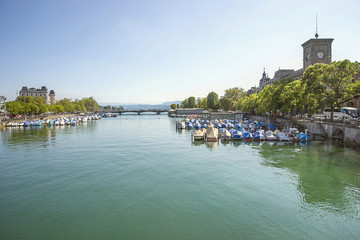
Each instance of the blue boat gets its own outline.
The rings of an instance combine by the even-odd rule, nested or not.
[[[243,136],[246,141],[253,141],[253,137],[251,133],[248,131],[246,131]]]
[[[195,129],[200,129],[201,127],[200,123],[196,123],[194,126]]]
[[[219,131],[217,132],[221,133],[225,131],[225,128],[219,128]]]
[[[300,132],[297,136],[300,141],[304,142],[311,141],[311,140],[309,136],[302,132]]]
[[[205,123],[201,125],[201,128],[207,128],[208,127],[207,124],[205,124]]]
[[[228,131],[232,134],[236,131],[234,128],[232,128]]]
[[[242,140],[243,138],[243,134],[239,131],[235,130],[232,135],[233,140],[238,141],[238,140]]]
[[[263,130],[258,130],[260,131],[256,131],[253,136],[254,140],[259,141],[263,141],[265,140],[265,136]]]
[[[271,124],[269,124],[268,127],[268,129],[272,130],[270,131],[275,131],[276,129],[275,125]]]
[[[186,128],[193,128],[193,126],[192,122],[189,122],[186,124]]]

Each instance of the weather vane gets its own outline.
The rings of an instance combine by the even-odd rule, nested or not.
[[[317,13],[316,16],[316,32],[315,37],[318,38],[319,37],[318,32],[318,26],[317,17]]]

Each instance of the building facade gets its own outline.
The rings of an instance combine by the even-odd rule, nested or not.
[[[318,63],[322,63],[329,64],[331,63],[332,55],[332,43],[334,39],[330,38],[318,38],[318,35],[316,34],[316,38],[310,39],[301,45],[303,48],[303,68],[298,70],[290,69],[280,69],[275,72],[274,76],[271,80],[265,72],[265,68],[262,77],[259,81],[259,88],[253,87],[248,91],[248,95],[259,92],[267,86],[269,85],[272,86],[276,82],[280,80],[288,78],[299,79],[302,77],[305,70],[308,66]]]
[[[0,96],[0,112],[3,112],[1,113],[5,112],[5,109],[3,109],[4,103],[5,105],[6,98],[4,96]]]
[[[34,97],[38,96],[43,97],[45,100],[46,104],[55,104],[55,94],[54,90],[50,90],[50,95],[46,86],[42,86],[42,87],[38,89],[34,88],[28,88],[25,86],[23,86],[19,93],[19,96],[25,96],[23,97],[30,96]]]

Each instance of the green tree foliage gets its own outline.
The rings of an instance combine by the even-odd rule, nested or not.
[[[177,105],[175,103],[170,105],[171,109],[176,109],[177,107]]]
[[[238,106],[239,109],[245,112],[248,112],[255,113],[258,107],[259,103],[259,95],[255,93],[248,96],[247,96],[241,99],[241,101],[239,101]]]
[[[344,103],[360,96],[360,63],[353,63],[348,60],[334,62],[328,65],[324,64],[316,64],[308,67],[305,71],[302,79],[298,80],[288,79],[284,79],[276,82],[271,86],[266,86],[263,90],[258,93],[247,96],[246,92],[241,88],[233,88],[225,90],[225,94],[219,99],[218,95],[214,92],[209,93],[207,98],[197,98],[197,107],[202,108],[206,108],[212,110],[216,110],[220,107],[225,110],[238,109],[247,112],[266,113],[280,111],[284,113],[289,112],[296,112],[306,110],[310,116],[318,112],[324,108],[329,106],[332,110],[336,107],[340,107]],[[189,107],[189,99],[191,105],[193,101],[191,97],[184,100],[181,105],[183,107]]]
[[[197,100],[197,106],[198,108],[202,108],[206,109],[207,107],[207,100],[206,96],[205,98],[202,98],[198,97]]]
[[[219,101],[218,94],[214,92],[210,92],[207,97],[207,107],[212,110],[217,110],[219,107]]]
[[[302,81],[305,86],[305,92],[307,99],[308,112],[314,113],[325,107],[329,107],[331,110],[331,119],[333,119],[333,114],[334,108],[339,108],[344,103],[360,95],[356,88],[359,83],[355,81],[355,77],[360,73],[360,67],[359,63],[353,63],[348,60],[341,61],[335,62],[328,65],[319,63],[308,67],[305,71]]]
[[[6,102],[6,110],[12,114],[17,115],[19,115],[21,111],[22,105],[20,102],[14,101],[10,101],[12,102]]]
[[[196,106],[196,101],[195,97],[192,96],[188,98],[188,107],[191,108],[195,108]]]
[[[183,108],[187,108],[188,106],[188,98],[184,100],[183,100],[181,104],[182,109]]]
[[[45,105],[45,99],[39,96],[35,97],[29,96],[24,97],[20,96],[15,100],[17,101],[7,102],[6,105],[7,111],[14,115],[23,114],[36,114],[36,115],[47,112],[47,111],[52,112],[58,113],[69,112],[77,112],[96,111],[99,109],[98,105],[94,98],[90,97],[91,98],[84,98],[80,100],[71,101],[71,99],[67,99],[65,98],[57,102],[57,105]]]
[[[221,97],[220,102],[219,100],[220,106],[220,108],[226,111],[233,110],[235,107],[235,103],[233,99],[231,98],[225,97]]]

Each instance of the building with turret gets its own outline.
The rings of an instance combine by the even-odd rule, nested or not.
[[[34,88],[28,88],[25,86],[23,86],[19,93],[19,96],[25,96],[23,97],[30,96],[34,97],[39,96],[44,98],[47,105],[51,104],[50,105],[55,103],[55,94],[54,90],[50,90],[50,95],[46,86],[42,86],[42,87],[38,89]]]
[[[5,112],[5,108],[4,110],[3,107],[5,104],[6,98],[4,96],[0,96],[0,112]]]
[[[265,68],[262,77],[259,81],[259,86],[256,91],[253,91],[253,88],[248,91],[250,94],[259,92],[263,89],[268,85],[272,86],[274,83],[283,79],[292,78],[296,80],[301,78],[306,68],[311,65],[318,63],[322,63],[329,64],[331,63],[332,55],[332,43],[334,39],[330,38],[319,38],[317,33],[314,38],[310,39],[301,45],[303,48],[303,68],[297,70],[291,69],[280,69],[276,71],[272,79],[268,78],[267,74],[265,72]]]
[[[49,101],[50,105],[54,105],[56,103],[55,94],[54,90],[50,90],[49,96],[50,102]]]

